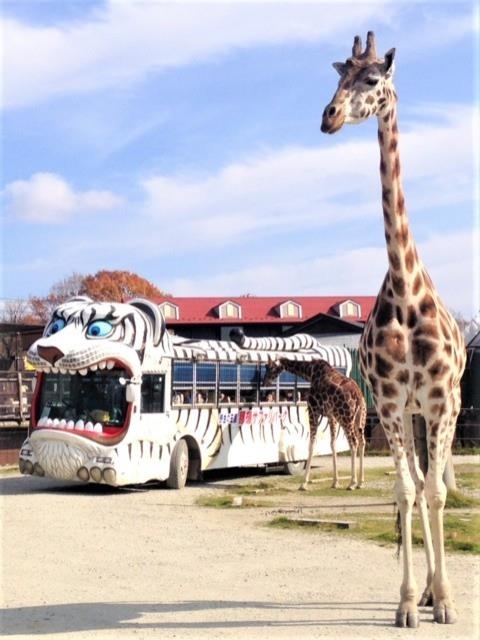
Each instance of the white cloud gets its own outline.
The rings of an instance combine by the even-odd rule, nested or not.
[[[144,210],[149,220],[149,230],[156,227],[163,231],[156,241],[158,248],[172,246],[180,229],[186,246],[193,246],[201,240],[203,247],[237,243],[251,235],[264,236],[284,234],[300,228],[306,231],[337,227],[359,219],[380,218],[380,181],[378,167],[379,150],[375,135],[371,141],[357,140],[345,141],[340,133],[336,138],[323,138],[327,142],[316,148],[285,148],[248,159],[225,167],[216,173],[207,176],[159,175],[143,179],[141,184],[145,192]],[[428,124],[416,122],[400,137],[408,209],[415,212],[416,223],[420,224],[424,213],[449,204],[471,202],[474,174],[471,131],[478,116],[475,110],[448,104],[443,107],[443,118],[430,119]]]
[[[146,194],[145,209],[153,223],[173,219],[182,225],[200,225],[214,242],[233,233],[244,235],[273,228],[281,232],[293,225],[322,226],[329,225],[334,218],[336,222],[367,213],[364,200],[353,210],[350,204],[345,206],[334,201],[346,193],[345,180],[352,179],[363,196],[368,201],[368,187],[372,185],[371,170],[367,172],[358,159],[364,158],[369,166],[374,166],[376,149],[374,144],[358,142],[342,144],[329,149],[286,148],[224,167],[218,173],[201,178],[155,176],[141,181]],[[338,179],[338,166],[342,166],[342,178]]]
[[[15,218],[37,223],[61,223],[65,222],[77,213],[85,213],[108,210],[118,206],[122,202],[119,197],[108,191],[93,190],[80,192],[74,191],[66,181],[56,174],[48,173],[36,173],[28,180],[17,180],[7,185],[4,191],[8,213]]]
[[[236,48],[291,42],[331,41],[335,34],[350,39],[354,31],[364,30],[373,23],[390,22],[397,11],[393,3],[380,1],[369,3],[349,3],[347,11],[337,4],[247,3],[169,3],[150,0],[150,2],[109,2],[104,8],[87,13],[85,20],[57,26],[32,26],[11,18],[3,18],[4,60],[3,94],[6,107],[17,107],[36,103],[55,95],[123,85],[142,78],[151,71],[201,62],[228,53]]]
[[[267,264],[259,261],[246,267],[231,269],[209,276],[205,274],[190,278],[162,278],[161,287],[178,295],[236,295],[249,293],[255,295],[320,295],[376,295],[383,280],[387,267],[386,250],[384,246],[370,247],[343,251],[339,248],[331,254],[308,260],[285,260],[285,254],[279,252],[278,257]],[[419,252],[445,304],[454,311],[462,312],[466,318],[474,317],[479,311],[479,292],[475,290],[478,280],[473,272],[473,236],[464,230],[447,236],[433,235],[424,243],[419,243]]]
[[[86,91],[124,85],[142,78],[151,71],[201,62],[227,54],[237,48],[297,42],[334,42],[343,38],[348,50],[352,36],[370,29],[400,31],[408,24],[409,36],[405,43],[406,53],[414,42],[415,51],[431,47],[441,47],[464,36],[476,28],[470,12],[439,12],[432,16],[426,8],[421,23],[412,25],[401,3],[388,1],[328,3],[252,2],[207,3],[150,1],[144,2],[110,0],[102,7],[91,11],[85,10],[85,19],[54,26],[36,26],[5,17],[2,21],[4,66],[3,93],[6,107],[17,107],[36,103],[55,95]],[[396,43],[387,43],[387,48]]]

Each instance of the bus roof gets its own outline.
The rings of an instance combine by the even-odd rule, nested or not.
[[[296,361],[310,361],[322,359],[335,367],[340,367],[350,371],[351,367],[351,354],[347,348],[327,345],[322,345],[313,338],[310,346],[295,350],[273,349],[251,349],[243,348],[233,341],[201,340],[184,339],[177,336],[173,339],[172,349],[174,358],[188,360],[199,360],[256,363],[267,363],[281,358]]]

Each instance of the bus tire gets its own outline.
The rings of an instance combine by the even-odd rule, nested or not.
[[[170,474],[166,481],[167,486],[172,489],[180,489],[184,487],[187,481],[189,462],[189,455],[187,443],[184,439],[178,441],[173,450],[170,462]]]
[[[300,461],[296,462],[286,462],[284,466],[284,471],[287,475],[296,476],[301,475],[305,471],[306,465],[306,461]]]

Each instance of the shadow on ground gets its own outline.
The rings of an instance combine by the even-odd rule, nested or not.
[[[4,609],[1,613],[0,629],[3,637],[19,634],[37,636],[48,636],[59,633],[111,630],[172,629],[248,629],[266,627],[273,629],[318,626],[366,626],[379,627],[392,626],[394,603],[355,602],[345,603],[325,602],[291,603],[235,601],[210,601],[194,600],[168,603],[110,602],[78,603],[19,607]],[[321,614],[325,612],[341,611],[342,615],[325,618]],[[241,609],[245,611],[245,616],[239,616],[238,611],[233,617],[229,612]],[[272,610],[272,617],[265,617],[264,610]],[[365,612],[357,617],[351,614],[356,611]],[[365,614],[369,610],[373,615],[365,620]],[[312,614],[312,610],[318,610],[318,615]],[[192,621],[187,620],[191,613]],[[213,611],[215,619],[211,620]],[[308,615],[301,615],[308,611]]]

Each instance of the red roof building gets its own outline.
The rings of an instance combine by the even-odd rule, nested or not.
[[[231,328],[242,327],[246,335],[254,336],[269,335],[284,335],[291,333],[307,332],[317,336],[341,336],[345,334],[354,334],[358,337],[375,302],[375,296],[353,296],[349,297],[327,296],[246,296],[185,297],[167,296],[155,300],[162,309],[169,329],[173,332],[188,338],[228,339]]]

